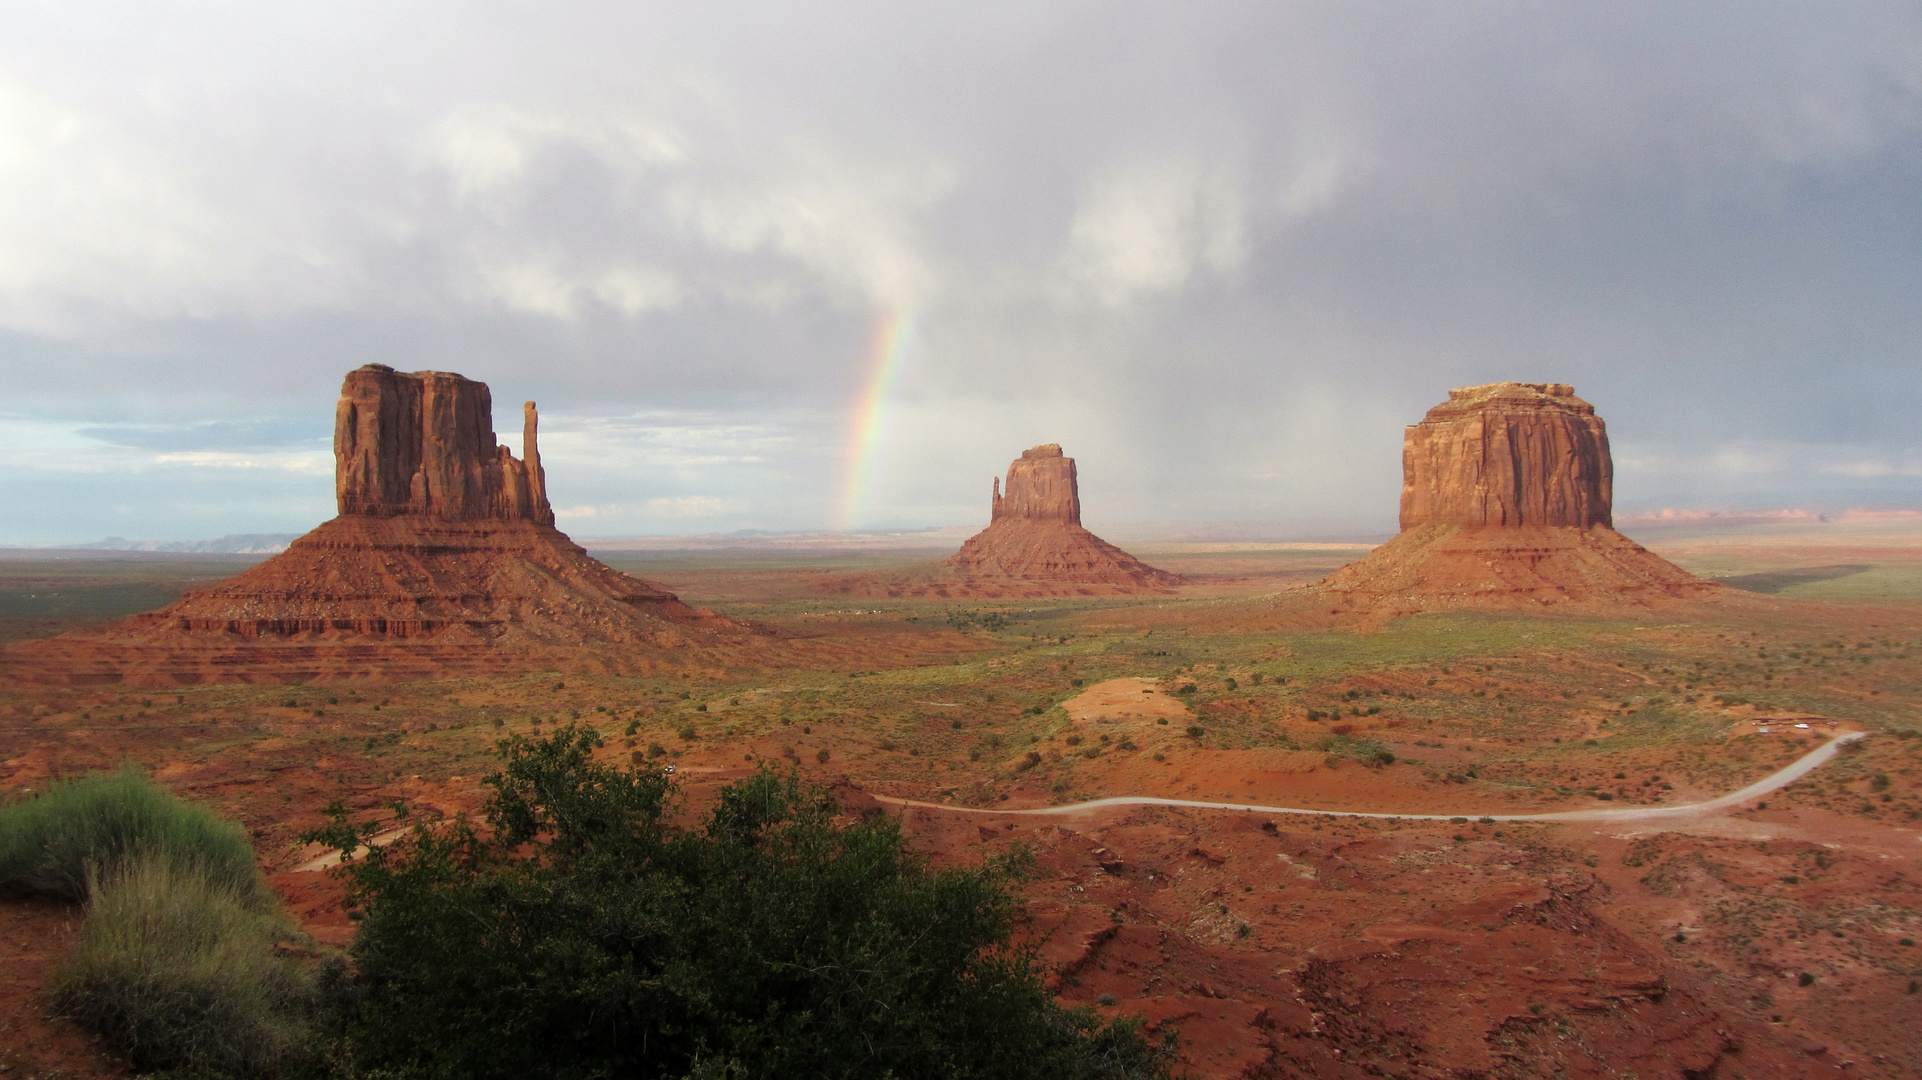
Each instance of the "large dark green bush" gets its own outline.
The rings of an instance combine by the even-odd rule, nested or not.
[[[274,893],[260,880],[250,844],[240,826],[172,796],[133,768],[54,784],[37,798],[0,808],[0,887],[87,901],[87,914],[77,946],[57,970],[49,987],[55,1008],[93,1031],[141,1068],[177,1068],[243,1075],[267,1070],[306,1037],[315,997],[310,969],[276,950],[296,933]]]
[[[90,773],[82,779],[54,782],[44,794],[0,808],[0,887],[79,900],[87,898],[89,877],[112,869],[120,861],[138,852],[179,866],[192,865],[208,880],[239,890],[253,890],[257,876],[252,848],[239,824],[221,819],[205,808],[176,799],[135,768],[126,767],[112,774]]]
[[[766,772],[728,788],[698,828],[674,826],[671,784],[658,773],[616,770],[593,762],[594,732],[570,727],[543,741],[508,740],[481,831],[463,821],[415,829],[404,841],[342,863],[361,924],[354,952],[358,972],[322,1060],[340,1074],[455,1078],[602,1077],[1138,1077],[1166,1075],[1136,1025],[1063,1009],[1046,992],[1028,954],[1007,944],[1019,908],[1008,887],[1013,866],[935,870],[908,852],[894,822],[881,816],[842,826],[824,793]],[[323,839],[352,852],[365,835],[339,819]]]

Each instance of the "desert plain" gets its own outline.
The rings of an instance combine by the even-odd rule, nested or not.
[[[1622,531],[1683,569],[1724,584],[1710,596],[1597,613],[1561,608],[1433,611],[1379,618],[1331,605],[1314,584],[1367,553],[1366,544],[1134,544],[1130,553],[1181,579],[1162,595],[1019,598],[877,594],[849,582],[939,579],[938,553],[923,549],[744,546],[592,553],[602,561],[757,631],[655,651],[646,665],[612,671],[589,655],[547,669],[387,679],[337,675],[254,684],[61,685],[11,678],[0,688],[0,798],[125,761],[247,825],[266,870],[319,947],[346,945],[353,934],[322,852],[297,841],[339,799],[363,821],[384,821],[398,800],[431,817],[477,807],[498,739],[582,722],[604,735],[603,756],[637,768],[673,768],[690,814],[720,785],[766,767],[829,785],[850,813],[892,813],[933,862],[972,862],[1021,844],[1034,852],[1026,928],[1062,1000],[1144,1017],[1158,1037],[1177,1035],[1178,1073],[1197,1077],[1922,1076],[1913,1024],[1922,1006],[1922,528],[1898,514],[1792,521],[1628,520]],[[14,551],[0,558],[0,634],[13,643],[102,626],[245,570],[254,558]],[[16,1075],[117,1076],[129,1073],[72,1026],[46,1019],[37,992],[79,927],[76,907],[11,898],[0,904],[0,1064]],[[1832,755],[1772,790],[1698,810],[1825,749]],[[1137,796],[1208,805],[1078,804]]]

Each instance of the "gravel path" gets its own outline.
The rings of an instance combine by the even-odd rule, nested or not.
[[[876,800],[890,804],[956,812],[1019,815],[1063,815],[1117,806],[1167,806],[1230,810],[1259,813],[1411,820],[1451,820],[1459,817],[1484,818],[1499,822],[1619,822],[1682,817],[1724,809],[1773,792],[1791,784],[1833,758],[1843,744],[1863,738],[1868,732],[1851,732],[1837,736],[1779,770],[1732,793],[1702,802],[1670,806],[1595,809],[1529,814],[1487,814],[1476,811],[1448,814],[1387,813],[1298,808],[1143,796],[1116,796],[1057,806],[1019,810],[965,807],[877,796]]]

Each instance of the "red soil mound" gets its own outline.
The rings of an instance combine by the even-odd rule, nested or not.
[[[1719,591],[1718,587],[1696,578],[1606,526],[1590,528],[1539,526],[1473,528],[1430,524],[1403,532],[1364,559],[1337,572],[1320,584],[1324,594],[1348,607],[1407,612],[1458,607],[1527,608],[1565,604],[1604,606],[1693,598]]]
[[[1718,590],[1634,543],[1612,529],[1612,466],[1604,423],[1566,384],[1501,383],[1458,389],[1405,433],[1400,536],[1325,580],[1319,588],[1339,606],[1387,615],[1451,607],[1531,608],[1562,603],[1602,608],[1704,596]]]
[[[348,374],[336,419],[337,494],[342,515],[320,526],[275,557],[226,582],[190,593],[169,607],[109,627],[16,646],[4,658],[9,673],[32,680],[84,683],[184,684],[201,682],[421,676],[519,667],[589,666],[608,671],[648,666],[636,652],[742,636],[746,626],[682,603],[671,593],[602,565],[554,527],[539,460],[534,405],[527,403],[526,463],[495,444],[487,386],[444,372],[406,375],[374,364]]]
[[[946,565],[961,571],[959,583],[986,596],[989,590],[1005,590],[1007,595],[1033,595],[1035,590],[1055,589],[1063,593],[1079,595],[1165,591],[1180,582],[1177,576],[1146,564],[1083,528],[1078,522],[1065,523],[1015,518],[999,521],[965,543],[960,552],[946,560]]]
[[[526,521],[450,521],[421,517],[343,517],[325,523],[274,558],[224,583],[188,594],[174,604],[109,627],[16,646],[7,656],[11,673],[31,679],[87,684],[119,682],[156,685],[381,677],[415,677],[516,667],[593,666],[617,671],[633,663],[621,654],[740,636],[740,625],[598,563],[554,527]]]

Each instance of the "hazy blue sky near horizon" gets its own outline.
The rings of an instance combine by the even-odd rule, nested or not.
[[[584,537],[984,522],[988,484],[1026,446],[1055,440],[1079,460],[1088,523],[1281,520],[1302,531],[1393,528],[1402,430],[1455,386],[1506,379],[1570,382],[1610,423],[1619,509],[1922,506],[1922,8],[1914,3],[1556,2],[798,3],[145,2],[0,7],[0,486],[5,544],[301,531],[332,514],[330,423],[342,373],[365,362],[456,371],[492,384],[503,432],[518,432],[519,401],[539,399],[550,488],[564,528]],[[902,331],[879,408],[863,409],[887,331]]]

